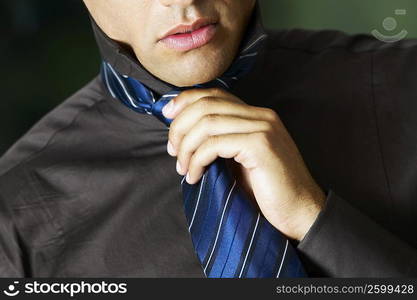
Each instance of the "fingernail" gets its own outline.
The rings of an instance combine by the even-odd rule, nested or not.
[[[186,178],[187,183],[191,183],[188,181],[190,181],[190,177],[188,172],[187,171]]]
[[[162,111],[164,115],[165,116],[167,117],[173,112],[174,108],[174,102],[172,99],[170,102],[163,107]]]
[[[177,159],[176,168],[177,171],[180,175],[182,172],[181,165],[180,164],[178,160]]]
[[[171,142],[168,140],[167,147],[167,151],[171,156],[175,156],[175,151],[173,146]]]

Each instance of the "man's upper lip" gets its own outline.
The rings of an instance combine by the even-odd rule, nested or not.
[[[194,31],[200,28],[210,24],[216,23],[206,18],[201,18],[190,24],[182,24],[178,25],[171,29],[163,35],[160,39],[161,40],[169,36],[180,33],[185,33]]]

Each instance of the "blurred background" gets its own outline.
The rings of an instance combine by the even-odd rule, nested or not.
[[[1,0],[0,5],[0,33],[2,37],[0,41],[0,87],[1,91],[0,112],[0,156],[40,118],[58,104],[84,85],[98,73],[99,56],[90,27],[88,16],[81,0]],[[393,35],[404,30],[408,30],[408,37],[413,38],[417,37],[417,0],[260,0],[266,27],[281,28],[336,29],[351,33],[370,33],[375,29],[386,35]],[[402,10],[402,14],[395,14],[398,9]]]

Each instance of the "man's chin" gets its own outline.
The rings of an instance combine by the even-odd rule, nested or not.
[[[218,76],[214,75],[210,76],[206,76],[208,75],[207,73],[201,74],[202,73],[198,73],[196,74],[189,74],[191,75],[185,77],[178,74],[175,76],[170,77],[169,79],[165,81],[175,86],[180,87],[189,87],[194,86],[199,84],[203,84],[209,82],[213,80]]]
[[[230,63],[223,63],[224,59],[217,59],[215,60],[200,58],[191,60],[184,64],[176,64],[170,69],[175,71],[168,76],[166,81],[176,86],[181,87],[193,86],[199,84],[203,84],[211,81],[222,75],[226,70]]]

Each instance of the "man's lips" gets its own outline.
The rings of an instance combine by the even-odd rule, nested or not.
[[[211,22],[205,19],[200,19],[190,25],[181,25],[177,26],[166,33],[163,38],[158,41],[162,42],[166,47],[176,50],[181,51],[188,51],[197,48],[201,47],[211,41],[215,34],[217,29],[216,23]]]

